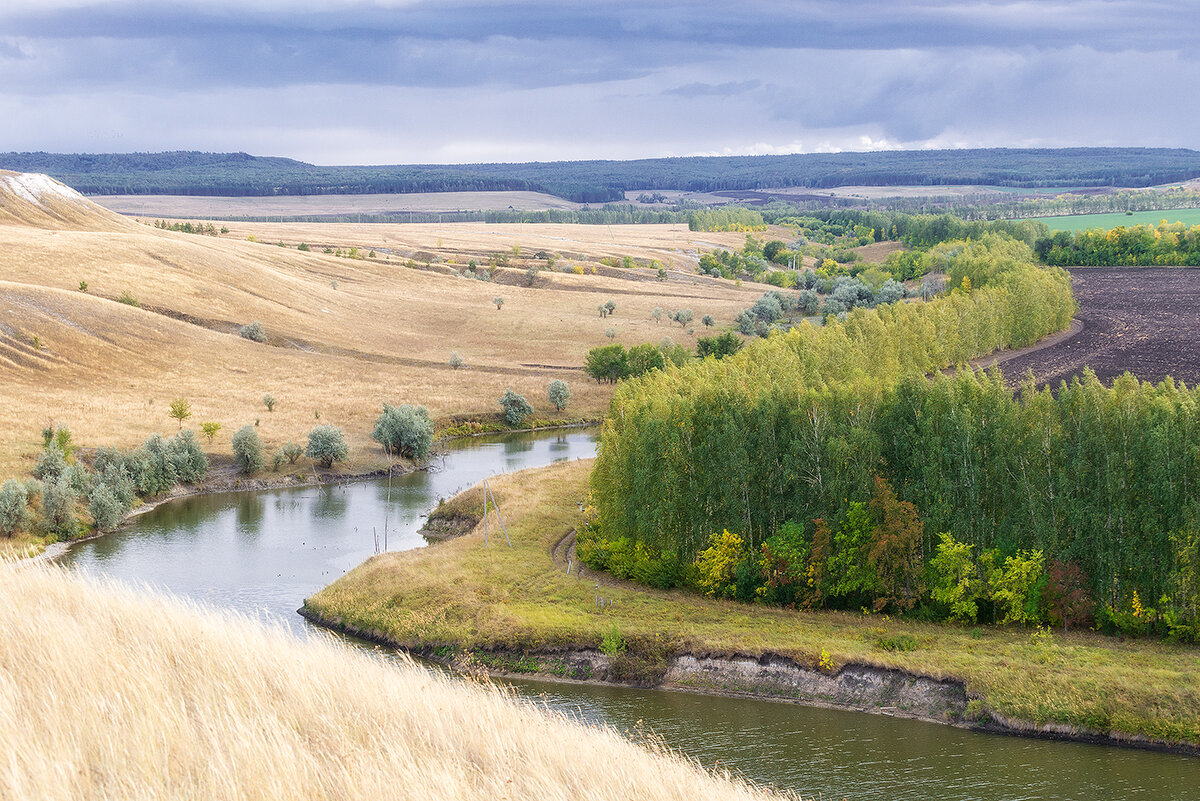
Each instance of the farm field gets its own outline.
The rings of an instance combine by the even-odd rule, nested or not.
[[[1181,222],[1189,226],[1200,224],[1200,208],[1142,211],[1128,215],[1124,213],[1090,214],[1034,218],[1038,221],[1046,223],[1052,230],[1077,231],[1093,228],[1110,229],[1119,226],[1148,225],[1157,225],[1164,220],[1170,223]]]
[[[689,308],[726,326],[768,288],[695,276],[689,248],[741,245],[744,234],[691,234],[685,226],[237,225],[225,236],[214,237],[160,230],[114,214],[55,184],[24,181],[19,192],[0,182],[0,379],[6,388],[0,414],[0,477],[29,473],[40,446],[40,429],[52,422],[69,426],[81,447],[137,445],[153,432],[170,433],[179,427],[166,415],[172,398],[191,401],[190,427],[211,420],[224,428],[206,451],[229,454],[229,437],[239,426],[256,423],[269,453],[287,441],[301,441],[317,421],[345,428],[352,467],[374,466],[381,454],[369,435],[382,403],[423,403],[439,421],[458,415],[499,416],[498,399],[508,387],[528,397],[540,419],[553,414],[545,390],[551,379],[564,378],[574,393],[566,416],[596,418],[606,409],[612,387],[589,381],[580,369],[588,349],[608,342],[607,328],[626,346],[669,338],[692,347],[695,338],[678,325],[653,322],[651,309]],[[511,267],[494,269],[491,282],[459,276],[470,259],[507,251]],[[599,258],[661,258],[673,270],[660,282],[653,270],[604,267]],[[528,286],[527,268],[547,263],[532,256],[542,248],[562,254],[555,271],[541,271]],[[237,336],[240,327],[255,320],[263,325],[269,341],[260,344]],[[361,248],[362,259],[322,253],[326,243],[336,249]],[[616,314],[601,320],[596,307],[611,298]],[[452,351],[461,354],[463,369],[448,366]],[[269,392],[278,403],[270,413],[261,400]],[[313,245],[309,253],[294,248],[302,240]],[[404,266],[416,256],[419,269]]]
[[[1127,371],[1146,381],[1158,382],[1168,375],[1191,386],[1200,383],[1200,361],[1195,357],[1200,348],[1200,268],[1072,268],[1073,289],[1080,308],[1077,317],[1082,326],[1077,334],[1041,348],[1035,347],[1002,362],[1001,366],[1009,380],[1018,380],[1030,369],[1040,383],[1055,385],[1080,373],[1090,366],[1105,383]]]
[[[512,208],[520,210],[575,209],[582,205],[552,195],[527,191],[482,191],[478,192],[445,192],[390,194],[302,195],[263,197],[188,196],[178,195],[103,195],[90,197],[97,203],[121,214],[173,218],[206,218],[339,215],[396,213],[408,211],[439,212],[466,210],[500,210]]]

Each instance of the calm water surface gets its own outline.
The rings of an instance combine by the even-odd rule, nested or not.
[[[630,732],[647,731],[703,765],[726,767],[753,780],[825,799],[912,801],[937,798],[949,801],[1108,801],[1113,800],[1200,801],[1200,759],[1103,747],[975,734],[937,725],[885,717],[775,703],[666,692],[527,681],[509,682],[521,696],[591,723],[605,723]],[[403,550],[426,544],[417,531],[436,500],[478,483],[483,477],[595,454],[595,433],[579,431],[458,442],[438,470],[393,478],[390,493],[386,479],[349,484],[194,497],[163,505],[109,537],[77,545],[61,560],[85,571],[151,587],[252,615],[267,616],[301,634],[309,627],[295,612],[302,600],[375,553],[373,527],[381,539],[386,515],[389,550]]]

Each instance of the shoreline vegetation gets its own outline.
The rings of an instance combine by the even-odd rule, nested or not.
[[[301,614],[315,623],[404,650],[470,672],[615,683],[791,701],[909,717],[986,731],[1200,754],[1200,720],[1196,714],[1200,676],[1195,647],[1104,636],[1091,632],[918,623],[878,614],[800,611],[715,599],[680,590],[658,590],[578,568],[570,539],[585,517],[579,507],[587,493],[591,459],[504,476],[491,483],[514,546],[482,548],[482,491],[476,487],[442,504],[430,518],[475,523],[470,532],[424,549],[378,555],[305,601]]]
[[[255,620],[133,590],[114,581],[89,578],[60,568],[0,561],[0,675],[5,696],[0,708],[0,742],[8,756],[0,768],[0,796],[15,801],[120,798],[135,801],[180,797],[204,801],[243,798],[283,801],[440,798],[468,800],[585,798],[594,800],[716,798],[745,801],[795,797],[758,788],[726,771],[702,768],[648,739],[634,743],[613,728],[586,725],[523,702],[504,690],[444,676],[418,667],[405,657],[385,660],[324,637],[303,638]]]
[[[92,527],[87,533],[67,539],[29,536],[10,541],[9,555],[34,561],[54,561],[76,543],[97,539],[114,532],[131,520],[152,511],[165,503],[202,495],[262,491],[352,482],[390,475],[398,476],[429,468],[433,458],[445,451],[434,451],[429,458],[417,460],[398,458],[387,462],[383,456],[373,462],[352,461],[335,468],[320,468],[314,462],[281,472],[264,470],[252,475],[244,475],[224,464],[208,471],[204,479],[196,483],[178,484],[161,494],[143,499],[126,511],[114,526],[102,529]],[[585,428],[598,425],[600,420],[584,418],[568,418],[562,421],[546,420],[525,421],[515,428],[493,420],[462,417],[447,422],[438,432],[438,442],[442,444],[455,440],[492,436]]]

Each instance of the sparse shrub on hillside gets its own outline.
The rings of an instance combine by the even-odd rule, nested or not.
[[[615,327],[608,327],[605,331],[605,336],[611,340],[617,335],[617,331]]]
[[[94,521],[97,528],[102,531],[110,531],[118,525],[128,508],[121,501],[109,486],[102,481],[98,481],[93,487],[88,498],[88,510]]]
[[[309,252],[311,248],[307,243],[302,242],[298,245],[297,250],[304,252]]]
[[[539,270],[536,266],[527,269],[525,275],[528,287],[532,287],[535,286],[536,280]]]
[[[381,414],[375,423],[372,438],[381,443],[386,453],[399,455],[415,459],[425,458],[431,448],[433,437],[433,424],[426,407],[407,404],[393,406],[385,403]]]
[[[715,320],[713,316],[705,314],[701,321],[703,325],[707,328],[713,327],[715,324]]]
[[[290,464],[295,464],[304,454],[304,448],[298,443],[289,441],[280,447],[278,453]]]
[[[88,285],[87,281],[80,280],[78,290],[85,293],[88,292]]]
[[[14,479],[8,479],[0,489],[0,535],[11,536],[18,531],[24,530],[28,528],[30,521],[28,506],[29,497],[25,486],[20,482]]]
[[[118,302],[127,305],[135,307],[140,307],[140,303],[132,294],[127,291],[123,291],[121,295],[118,298]]]
[[[341,429],[331,425],[320,425],[315,427],[310,431],[305,456],[318,462],[325,468],[331,468],[335,461],[345,461],[348,457],[348,447]]]
[[[663,309],[660,307],[655,307],[652,311],[650,315],[656,324],[660,323],[663,313]]]
[[[547,392],[549,401],[553,404],[556,410],[560,411],[564,410],[567,406],[571,397],[571,393],[567,383],[560,379],[554,379],[548,386]]]
[[[686,327],[694,318],[693,312],[689,309],[683,309],[675,311],[670,318],[681,325],[681,327]]]
[[[597,308],[600,318],[605,318],[608,314],[608,310],[604,304],[599,304]]]
[[[610,299],[603,303],[608,315],[614,314],[616,306],[615,301]]]
[[[182,428],[182,423],[192,415],[189,401],[182,397],[179,397],[171,401],[169,408],[169,416],[178,421],[180,430]]]
[[[499,311],[501,309],[505,302],[504,298],[500,296],[496,296],[492,301],[496,306]]]
[[[262,401],[265,406],[269,412],[273,412],[273,410],[276,404],[276,400],[274,398],[271,394],[268,393],[263,396]]]
[[[272,471],[277,472],[279,471],[285,460],[282,450],[277,450],[274,454],[272,460]]]
[[[200,422],[200,428],[202,433],[208,440],[211,444],[214,440],[216,435],[222,428],[222,424],[218,422]]]
[[[232,437],[231,443],[235,459],[239,472],[246,474],[252,474],[263,469],[264,465],[262,451],[262,442],[253,425],[244,425]]]
[[[449,365],[452,369],[456,370],[463,366],[464,361],[457,351],[453,351],[450,356],[449,361]]]
[[[239,330],[239,335],[243,338],[256,342],[263,343],[267,342],[267,335],[262,325],[257,320],[249,324],[243,325]]]
[[[525,418],[533,414],[533,408],[523,396],[514,392],[507,388],[499,402],[504,410],[505,421],[511,426],[519,425]]]
[[[65,470],[67,465],[63,452],[56,442],[51,441],[39,455],[33,472],[34,476],[43,481],[55,481]]]

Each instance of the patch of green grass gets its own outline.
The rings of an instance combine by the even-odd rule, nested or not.
[[[1144,211],[1127,214],[1123,212],[1097,214],[1088,214],[1033,218],[1047,224],[1052,230],[1075,231],[1096,228],[1108,230],[1120,226],[1147,225],[1157,225],[1164,220],[1170,223],[1181,222],[1189,226],[1200,224],[1200,209],[1191,208],[1187,209]]]
[[[438,430],[440,437],[450,438],[528,430],[560,427],[589,425],[600,422],[592,418],[572,418],[554,419],[529,417],[517,426],[508,425],[502,418],[494,419],[484,418],[462,419],[450,421]]]
[[[654,683],[672,654],[689,652],[717,654],[780,654],[815,667],[826,653],[832,670],[851,662],[963,681],[979,709],[1038,723],[1072,724],[1160,739],[1200,743],[1200,649],[1148,640],[1119,640],[1088,632],[1057,632],[1051,637],[1032,637],[1029,629],[924,624],[856,613],[799,611],[718,600],[679,590],[663,591],[633,585],[605,586],[567,574],[550,559],[553,546],[583,522],[580,503],[586,498],[591,461],[576,461],[500,477],[491,482],[514,546],[483,545],[482,526],[466,536],[426,548],[376,556],[305,602],[312,611],[384,633],[399,645],[416,648],[455,642],[464,648],[531,652],[554,648],[598,648],[615,628],[627,644],[625,673],[632,682]],[[598,607],[597,594],[611,602]]]

